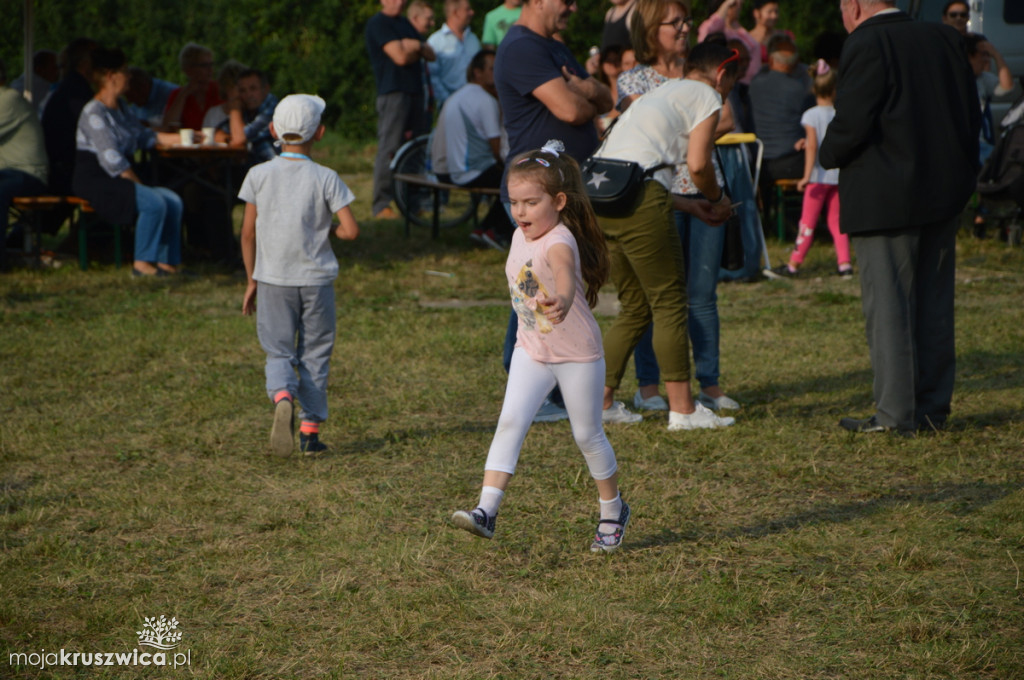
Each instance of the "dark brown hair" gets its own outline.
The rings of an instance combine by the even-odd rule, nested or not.
[[[575,238],[580,256],[580,267],[586,289],[585,293],[588,304],[593,308],[597,303],[599,290],[607,279],[610,267],[607,247],[604,236],[584,189],[582,177],[576,161],[565,153],[558,154],[543,150],[535,150],[522,153],[513,158],[508,170],[507,183],[515,177],[538,183],[548,195],[554,197],[560,192],[566,195],[566,205],[560,213],[560,218]]]

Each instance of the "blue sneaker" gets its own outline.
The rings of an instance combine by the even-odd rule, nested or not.
[[[630,518],[631,512],[629,505],[623,501],[621,512],[617,520],[603,519],[599,521],[594,540],[590,548],[591,552],[613,552],[620,546],[625,530]],[[614,533],[604,533],[600,530],[602,524],[615,527]]]
[[[300,450],[307,457],[319,455],[327,451],[327,445],[320,441],[318,433],[312,433],[308,434],[300,432]]]
[[[560,407],[549,399],[546,399],[538,410],[533,419],[533,423],[541,423],[556,422],[568,419],[568,413],[564,408]]]
[[[460,510],[453,513],[451,521],[457,527],[484,538],[492,538],[495,530],[496,516],[488,517],[487,513],[479,507],[469,512]]]

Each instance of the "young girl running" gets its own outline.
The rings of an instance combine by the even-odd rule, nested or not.
[[[787,264],[778,268],[775,272],[789,276],[796,276],[812,243],[815,229],[821,211],[827,204],[827,223],[835,245],[839,277],[852,277],[848,236],[839,231],[839,218],[838,169],[825,170],[818,161],[818,152],[828,126],[835,115],[834,105],[837,75],[824,60],[820,59],[809,69],[817,102],[816,106],[807,110],[800,119],[806,133],[804,176],[797,185],[798,190],[804,192],[803,206],[795,248]]]
[[[563,153],[561,142],[551,141],[542,149],[524,153],[514,158],[506,174],[512,216],[518,224],[505,267],[513,306],[519,318],[519,331],[510,369],[504,403],[486,462],[479,504],[471,511],[456,511],[451,520],[458,527],[485,538],[493,537],[496,517],[507,486],[514,473],[522,445],[536,411],[556,384],[560,387],[576,443],[581,450],[599,491],[600,519],[590,548],[593,553],[618,549],[631,513],[618,491],[616,458],[602,426],[602,400],[605,372],[601,333],[590,308],[597,303],[598,291],[608,276],[609,264],[605,240],[583,188],[581,174],[575,161]]]

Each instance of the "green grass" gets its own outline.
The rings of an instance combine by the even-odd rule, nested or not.
[[[816,245],[801,280],[720,286],[723,386],[745,405],[729,432],[667,433],[663,416],[608,430],[620,463],[622,488],[635,513],[621,553],[597,557],[587,551],[597,512],[596,492],[565,422],[532,428],[492,541],[476,539],[446,523],[452,510],[473,505],[504,389],[500,347],[507,318],[501,253],[471,249],[462,230],[447,230],[436,243],[420,228],[407,240],[399,223],[368,221],[369,177],[353,173],[362,239],[340,246],[339,329],[330,388],[331,417],[322,434],[334,452],[321,460],[281,460],[266,456],[270,415],[254,321],[239,314],[243,284],[237,276],[197,267],[200,277],[168,283],[138,281],[102,262],[84,274],[74,267],[0,274],[0,677],[168,677],[176,671],[141,668],[31,669],[8,666],[10,652],[132,650],[144,616],[176,616],[194,676],[204,678],[1018,678],[1024,675],[1022,567],[1024,563],[1024,390],[1023,250],[962,237],[958,275],[958,382],[950,431],[911,440],[846,434],[835,425],[842,415],[871,413],[870,374],[856,283],[836,279],[830,246]],[[619,396],[629,397],[636,385],[629,377]]]

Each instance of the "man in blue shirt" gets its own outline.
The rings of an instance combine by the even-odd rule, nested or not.
[[[468,0],[446,0],[445,5],[446,22],[440,29],[432,34],[427,41],[436,54],[436,60],[430,64],[430,74],[438,109],[448,97],[467,82],[466,73],[471,60],[481,50],[481,43],[469,28],[470,22],[474,14]]]
[[[563,0],[528,0],[524,3],[519,20],[510,28],[497,51],[494,77],[503,114],[509,145],[507,161],[521,152],[542,147],[550,139],[562,140],[568,154],[579,163],[590,156],[599,145],[595,119],[612,108],[613,102],[609,88],[590,76],[565,45],[552,37],[565,29],[569,18],[576,10],[576,2]],[[558,406],[560,395],[551,395],[534,418],[535,422],[550,422],[568,418],[565,409]],[[513,312],[510,318],[504,349],[504,365],[509,367],[518,327],[517,315]],[[507,188],[502,182],[502,202],[508,203]]]
[[[239,111],[231,111],[229,115],[232,143],[244,137],[250,148],[249,161],[252,165],[272,159],[278,154],[269,129],[278,100],[270,91],[269,81],[265,73],[257,69],[248,69],[240,74],[237,83],[239,97],[243,108]]]
[[[137,66],[128,68],[129,76],[129,87],[125,95],[130,104],[129,110],[144,124],[150,127],[159,127],[162,122],[164,112],[171,93],[180,86],[164,80],[154,78],[145,70]]]
[[[401,14],[406,0],[380,0],[382,9],[367,22],[364,37],[377,88],[376,108],[378,119],[378,146],[374,167],[374,182],[372,212],[377,219],[392,219],[399,215],[389,206],[393,198],[390,165],[391,158],[401,145],[406,130],[412,130],[413,134],[429,131],[430,123],[424,114],[425,108],[417,98],[423,98],[422,60],[433,61],[435,57],[433,49],[425,43],[410,22]]]

